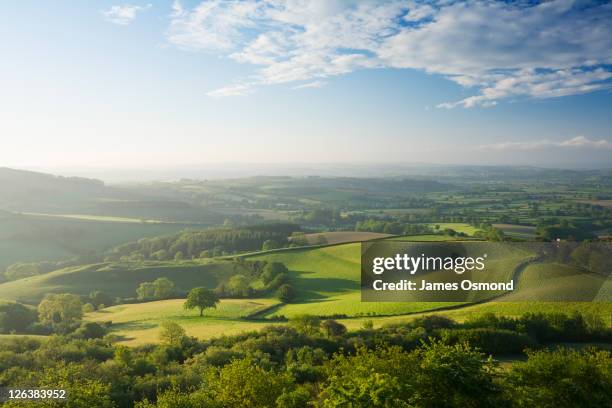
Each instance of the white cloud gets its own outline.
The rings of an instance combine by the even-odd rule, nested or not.
[[[132,5],[128,4],[122,5],[115,5],[111,6],[109,10],[102,11],[102,13],[106,19],[106,20],[116,24],[123,25],[127,25],[133,21],[136,17],[138,13],[146,10],[152,7],[152,5],[148,4],[145,6]]]
[[[175,0],[167,37],[169,42],[184,49],[212,52],[255,67],[250,80],[252,87],[273,84],[322,80],[366,68],[393,68],[412,69],[442,76],[464,87],[471,95],[457,101],[442,101],[438,106],[443,108],[493,106],[504,99],[537,98],[551,98],[590,92],[609,88],[612,80],[612,4],[577,0],[555,0],[534,5],[528,2],[502,2],[480,1],[458,2],[443,0],[424,1],[376,0],[355,1],[343,0],[247,0],[239,1],[207,0],[188,10]]]
[[[218,98],[230,96],[242,96],[250,94],[254,91],[252,84],[246,83],[238,83],[214,90],[207,93],[207,95],[214,98]]]
[[[307,83],[301,84],[294,87],[292,88],[296,90],[312,88],[320,88],[326,85],[326,82],[322,81],[313,81]]]
[[[596,140],[591,140],[584,136],[579,136],[563,141],[552,141],[547,139],[541,140],[521,142],[506,142],[479,146],[480,149],[487,150],[530,150],[547,149],[552,147],[568,149],[612,149],[612,142],[604,139]]]

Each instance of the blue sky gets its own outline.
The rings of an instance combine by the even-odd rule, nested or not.
[[[208,163],[412,162],[466,164],[522,164],[575,167],[612,167],[612,5],[599,3],[562,1],[524,5],[485,2],[341,1],[262,0],[238,1],[172,1],[5,2],[0,8],[0,103],[1,165],[20,167],[60,167],[167,166]]]

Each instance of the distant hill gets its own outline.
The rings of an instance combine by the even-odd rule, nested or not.
[[[12,210],[37,209],[53,206],[61,206],[72,201],[79,201],[102,195],[106,192],[105,184],[99,180],[76,177],[65,177],[30,171],[13,169],[2,167],[0,171],[0,208]]]

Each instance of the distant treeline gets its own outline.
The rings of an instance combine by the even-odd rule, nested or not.
[[[149,259],[158,260],[202,258],[262,249],[262,247],[274,248],[288,245],[288,237],[294,232],[300,229],[298,225],[286,223],[267,224],[231,229],[187,230],[178,234],[151,238],[145,238],[138,241],[122,245],[111,250],[106,257],[106,261],[137,261]]]

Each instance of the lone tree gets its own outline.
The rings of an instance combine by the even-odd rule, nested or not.
[[[201,317],[203,314],[203,310],[207,308],[215,308],[219,301],[219,297],[214,292],[203,287],[198,287],[190,290],[186,301],[184,304],[184,309],[190,309],[199,308]]]

